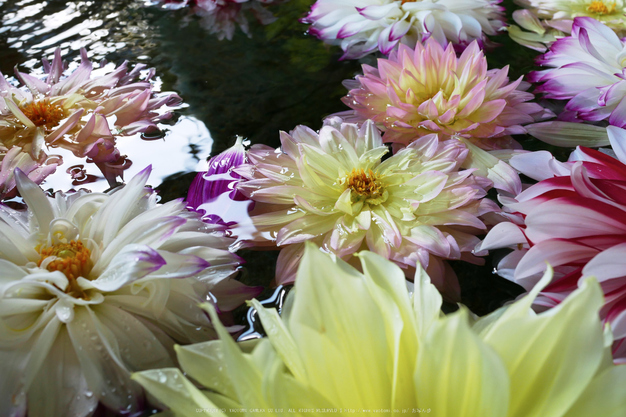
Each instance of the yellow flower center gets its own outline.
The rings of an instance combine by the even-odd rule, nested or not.
[[[39,267],[45,259],[51,256],[57,257],[45,266],[48,271],[60,271],[67,277],[69,284],[65,292],[77,298],[89,299],[88,295],[80,288],[76,281],[77,278],[82,277],[86,278],[91,270],[93,266],[90,256],[90,250],[84,246],[82,242],[73,240],[68,243],[62,243],[56,244],[50,247],[38,248],[41,255],[38,265]]]
[[[20,106],[20,109],[29,120],[36,126],[51,129],[57,126],[61,120],[66,117],[66,112],[61,105],[52,103],[47,99],[42,99],[44,100],[31,102]]]
[[[364,169],[358,169],[354,168],[348,176],[346,183],[348,188],[352,189],[352,198],[353,202],[360,200],[364,200],[368,203],[373,204],[379,204],[387,200],[388,196],[388,192],[385,190],[380,181],[380,176],[372,171],[371,169],[366,173]]]
[[[589,12],[601,15],[611,14],[615,12],[616,8],[616,2],[610,3],[608,7],[602,0],[595,0],[586,8]]]

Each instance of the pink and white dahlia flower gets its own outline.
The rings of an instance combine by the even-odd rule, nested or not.
[[[234,170],[248,180],[238,184],[238,190],[256,202],[253,223],[260,232],[269,232],[279,247],[283,247],[278,259],[277,282],[281,284],[292,282],[306,241],[312,241],[324,250],[346,259],[364,248],[373,251],[413,272],[418,263],[428,270],[439,288],[452,299],[458,299],[458,283],[445,259],[460,259],[477,263],[482,262],[470,252],[479,241],[476,235],[485,230],[485,225],[478,216],[499,209],[489,199],[482,199],[492,184],[490,180],[474,175],[474,170],[459,170],[468,153],[467,148],[457,140],[440,141],[436,135],[423,136],[386,160],[380,160],[389,151],[372,121],[366,121],[360,128],[333,118],[318,133],[299,125],[291,134],[281,133],[282,147],[276,150],[264,145],[254,145],[248,152],[249,163]]]
[[[201,17],[202,21],[202,26],[221,40],[225,39],[232,40],[237,24],[245,34],[250,36],[248,21],[246,15],[251,13],[260,24],[267,25],[277,20],[270,11],[264,7],[268,4],[273,4],[285,1],[286,0],[153,0],[158,3],[162,3],[164,8],[178,9],[184,7],[190,7],[195,14]]]
[[[340,45],[344,52],[343,59],[355,59],[376,51],[387,55],[400,43],[413,47],[419,42],[432,38],[444,47],[450,42],[462,49],[476,39],[482,43],[487,40],[485,34],[494,36],[503,25],[503,8],[498,6],[499,0],[372,0],[319,0],[312,6],[311,11],[302,21],[311,24],[310,33],[330,44]]]
[[[81,192],[66,195],[58,192],[52,199],[21,172],[16,170],[17,186],[29,208],[25,212],[0,205],[0,371],[0,416],[43,416],[90,416],[99,402],[118,413],[130,415],[141,410],[145,402],[141,387],[130,379],[131,372],[163,366],[175,366],[173,344],[203,341],[215,336],[209,321],[198,304],[217,298],[217,309],[227,311],[259,292],[227,279],[241,261],[227,249],[232,240],[224,236],[222,226],[204,224],[197,214],[186,210],[181,200],[157,205],[157,195],[145,186],[149,173],[148,168],[129,181],[125,187],[106,194]]]
[[[35,161],[45,157],[44,147],[61,147],[69,149],[77,156],[91,158],[96,162],[112,162],[120,156],[115,146],[115,136],[133,134],[157,129],[156,122],[171,117],[171,112],[158,112],[162,106],[178,104],[181,98],[173,93],[158,96],[153,91],[153,86],[150,80],[154,74],[153,70],[147,71],[146,75],[140,78],[144,65],[139,63],[129,73],[126,62],[106,74],[92,77],[92,65],[85,50],[81,50],[81,63],[74,71],[67,71],[62,60],[61,51],[56,49],[52,62],[43,61],[43,76],[16,72],[17,79],[24,86],[17,88],[0,73],[0,150],[6,150],[14,146],[20,146],[31,155]]]
[[[543,83],[536,88],[536,92],[543,92],[547,98],[569,100],[565,107],[566,111],[559,116],[561,120],[574,121],[598,121],[607,120],[609,124],[621,127],[626,127],[626,71],[626,43],[619,39],[615,32],[603,24],[589,17],[579,17],[574,20],[571,36],[557,40],[546,54],[538,59],[537,63],[551,69],[529,73],[529,80],[536,83]]]
[[[582,147],[577,149],[570,162],[560,163],[544,151],[512,157],[511,164],[527,176],[542,180],[528,188],[514,199],[506,198],[501,199],[510,221],[497,224],[480,245],[480,251],[513,246],[515,250],[500,261],[497,269],[499,274],[515,281],[529,290],[536,284],[549,264],[554,268],[553,282],[543,289],[535,303],[540,310],[557,305],[582,284],[584,277],[596,277],[601,284],[605,297],[604,306],[600,312],[603,319],[611,324],[615,340],[613,347],[614,358],[621,361],[626,360],[626,201],[624,197],[626,189],[626,153],[623,143],[626,143],[626,131],[609,126],[609,135],[615,147],[620,140],[622,144],[616,151],[621,161],[598,151]]]
[[[378,69],[363,64],[364,75],[343,83],[350,91],[342,101],[353,110],[336,114],[349,122],[361,122],[367,119],[374,120],[383,131],[385,141],[407,145],[417,138],[437,132],[442,141],[456,135],[466,138],[482,149],[495,149],[521,147],[508,135],[527,132],[522,126],[544,116],[545,111],[539,104],[527,102],[535,97],[525,90],[530,86],[519,79],[509,84],[508,68],[487,70],[487,60],[475,41],[457,58],[451,43],[445,49],[431,38],[423,45],[418,43],[414,50],[404,45],[392,52],[388,59],[378,59]]]

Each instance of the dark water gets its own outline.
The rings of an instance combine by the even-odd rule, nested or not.
[[[175,91],[183,98],[185,105],[176,111],[173,120],[159,126],[166,132],[165,138],[146,141],[137,136],[119,139],[119,148],[133,163],[124,176],[129,178],[149,164],[154,166],[150,184],[158,188],[164,201],[184,196],[196,171],[206,169],[206,158],[231,146],[238,134],[253,142],[278,146],[279,130],[289,131],[300,123],[318,130],[325,115],[346,109],[339,99],[346,93],[341,81],[360,73],[360,62],[339,62],[340,51],[304,34],[306,26],[298,22],[314,0],[295,0],[269,8],[279,19],[267,27],[250,22],[250,38],[237,29],[233,41],[220,41],[203,28],[199,19],[185,10],[165,10],[141,0],[74,1],[0,0],[0,69],[4,75],[11,75],[16,64],[24,73],[40,68],[41,57],[50,58],[55,48],[60,47],[66,60],[77,62],[80,48],[86,48],[92,61],[106,60],[119,65],[125,60],[155,68],[160,91]],[[453,261],[453,266],[459,275],[465,303],[477,314],[485,314],[520,293],[519,287],[492,274],[492,259],[488,259],[484,268]],[[259,252],[248,250],[240,253],[247,262],[240,278],[244,283],[268,286],[262,297],[271,298],[276,305],[282,303],[283,295],[271,288],[276,252]],[[92,164],[55,150],[63,155],[65,163],[42,186],[65,191],[72,187],[69,171],[83,168],[97,180],[86,187],[99,192],[110,186]],[[488,55],[491,67],[511,64],[511,75],[516,77],[532,69],[532,53],[514,45],[503,35],[498,41],[507,45]],[[246,308],[238,310],[237,319],[244,324],[250,318]],[[253,335],[259,328],[252,328],[245,334]],[[364,60],[373,64],[374,58]]]

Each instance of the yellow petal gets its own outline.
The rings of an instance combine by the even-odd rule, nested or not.
[[[509,383],[506,368],[496,353],[476,336],[469,326],[466,309],[462,309],[433,324],[431,331],[420,347],[415,375],[416,386],[418,391],[418,408],[432,411],[435,417],[499,417],[506,416],[509,397]]]
[[[623,417],[626,409],[626,397],[625,393],[626,381],[626,365],[610,367],[596,377],[578,399],[567,413],[567,417],[587,417],[591,416],[614,417]]]
[[[184,346],[175,345],[175,348],[180,365],[190,377],[200,382],[203,386],[211,389],[215,391],[231,397],[236,397],[236,393],[228,376],[227,369],[223,365],[223,343],[219,340],[216,340],[207,342]]]
[[[239,347],[221,323],[213,305],[206,303],[201,305],[209,314],[212,323],[222,342],[223,359],[223,363],[226,368],[233,387],[237,394],[237,398],[244,407],[268,407],[260,390],[261,386],[262,375],[259,369],[244,356]]]
[[[432,325],[441,315],[442,296],[431,282],[430,278],[424,269],[418,264],[414,280],[415,285],[414,288],[413,300],[418,336],[420,339],[424,337]]]
[[[138,382],[151,394],[157,398],[163,403],[170,408],[176,410],[176,417],[197,417],[199,414],[198,410],[201,409],[203,415],[219,417],[225,417],[225,414],[216,406],[184,376],[180,370],[175,368],[164,368],[166,369],[153,370],[140,372],[132,374],[132,379]]]
[[[316,387],[322,395],[338,406],[346,408],[381,408],[391,404],[391,392],[392,376],[389,371],[395,362],[394,352],[390,352],[387,331],[387,319],[383,317],[388,311],[382,311],[370,294],[363,275],[340,259],[323,253],[313,244],[307,242],[297,277],[297,290],[289,316],[288,327],[298,347],[311,386]]]
[[[302,381],[306,381],[306,375],[303,364],[298,352],[295,342],[275,309],[265,309],[262,304],[256,300],[252,300],[250,303],[256,310],[265,331],[272,345],[290,371],[294,374],[295,378]]]
[[[483,340],[497,351],[507,367],[511,380],[511,392],[510,417],[550,417],[562,416],[584,390],[596,373],[603,356],[603,335],[598,313],[603,301],[601,288],[597,283],[586,280],[583,285],[558,306],[543,314],[523,317],[502,317],[492,327]]]
[[[391,409],[404,409],[411,408],[415,403],[412,370],[414,369],[418,344],[415,319],[411,307],[404,274],[401,269],[375,253],[364,251],[359,254],[363,271],[366,277],[365,281],[372,297],[384,314],[382,318],[386,320],[386,326],[389,355],[394,359],[391,391],[392,395]]]

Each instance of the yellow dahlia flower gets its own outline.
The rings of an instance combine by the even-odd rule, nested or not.
[[[626,414],[626,367],[613,365],[598,315],[602,302],[601,289],[595,281],[588,280],[559,306],[547,313],[535,314],[530,307],[538,291],[550,278],[549,272],[537,288],[520,300],[476,321],[463,306],[457,313],[440,316],[441,299],[423,272],[418,273],[412,302],[407,292],[403,273],[393,264],[373,253],[363,252],[360,257],[363,274],[337,258],[320,252],[309,243],[298,273],[295,289],[284,308],[283,317],[253,301],[269,337],[237,345],[220,324],[213,309],[209,309],[222,340],[176,348],[179,360],[187,375],[206,387],[198,390],[178,369],[172,368],[141,372],[133,375],[147,390],[172,409],[174,416],[277,415],[311,416],[320,414],[390,416],[423,413],[440,417],[620,417]]]
[[[312,240],[325,250],[335,253],[346,260],[354,253],[363,249],[369,249],[405,268],[412,269],[419,263],[433,273],[438,287],[453,299],[458,299],[458,285],[452,272],[442,259],[460,259],[479,262],[470,252],[480,240],[475,236],[486,228],[478,216],[498,208],[490,200],[482,199],[492,184],[490,180],[474,175],[474,170],[460,170],[469,150],[458,140],[439,141],[436,135],[425,136],[385,160],[381,159],[389,150],[383,143],[379,132],[371,121],[365,122],[361,128],[332,119],[317,133],[304,126],[297,127],[290,135],[283,132],[281,137],[282,147],[277,150],[263,145],[255,145],[248,152],[249,163],[234,170],[248,180],[238,183],[238,190],[257,202],[256,210],[264,213],[252,217],[253,224],[261,231],[271,233],[282,250],[278,260],[277,279],[280,284],[293,282],[305,241]]]

